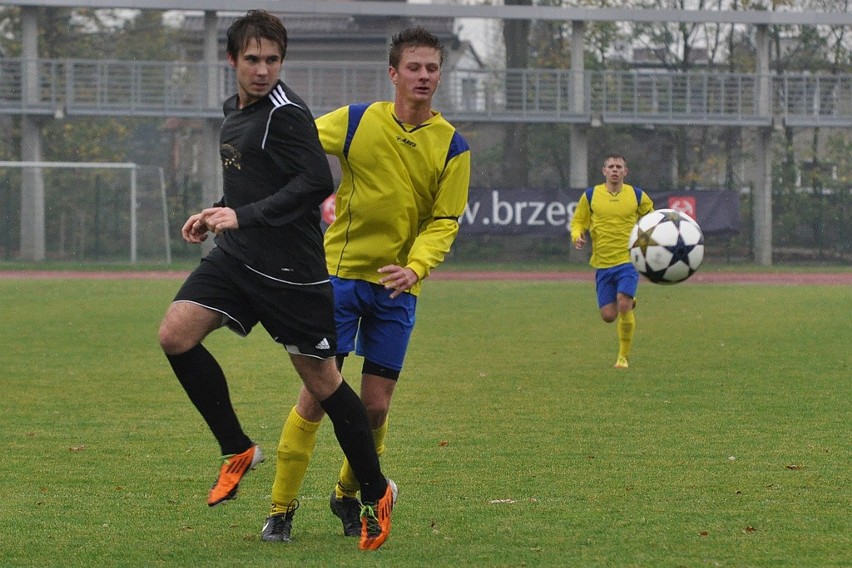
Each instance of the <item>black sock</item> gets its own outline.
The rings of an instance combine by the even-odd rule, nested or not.
[[[333,424],[336,437],[360,484],[362,500],[366,502],[377,502],[386,492],[386,481],[381,471],[369,422],[368,416],[361,400],[345,381],[332,395],[319,404],[328,415]]]
[[[200,343],[188,351],[178,355],[166,355],[175,374],[192,402],[201,414],[208,426],[219,443],[223,455],[240,453],[251,447],[252,442],[244,433],[230,401],[228,388],[225,376],[217,361]]]

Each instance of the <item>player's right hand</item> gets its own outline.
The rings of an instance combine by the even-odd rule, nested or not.
[[[181,233],[185,241],[191,244],[198,244],[204,242],[208,237],[208,228],[202,217],[201,213],[190,216],[182,228]]]
[[[585,235],[582,234],[574,241],[574,245],[577,250],[582,249],[586,241]]]

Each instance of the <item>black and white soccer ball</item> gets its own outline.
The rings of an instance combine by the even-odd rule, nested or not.
[[[673,284],[684,281],[697,271],[703,262],[704,254],[704,242],[703,233],[698,223],[685,213],[672,209],[659,209],[647,214],[639,219],[630,234],[628,245],[631,261],[639,273],[648,278],[651,282],[659,284]]]

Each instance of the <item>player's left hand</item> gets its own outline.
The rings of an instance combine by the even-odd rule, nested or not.
[[[410,268],[396,265],[388,265],[378,269],[379,273],[386,274],[379,281],[385,288],[394,291],[390,294],[390,298],[395,298],[412,287],[419,279],[418,275]]]

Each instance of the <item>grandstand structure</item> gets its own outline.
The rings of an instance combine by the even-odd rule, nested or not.
[[[468,18],[570,21],[572,33],[571,69],[530,69],[446,68],[435,104],[449,120],[460,122],[524,122],[569,124],[570,130],[571,187],[587,187],[588,137],[603,124],[739,126],[756,130],[753,198],[754,260],[765,266],[772,262],[771,141],[773,130],[782,126],[852,128],[852,75],[790,74],[777,75],[770,73],[768,25],[852,26],[851,13],[657,10],[621,8],[604,9],[532,6],[413,4],[392,1],[322,0],[271,0],[253,2],[251,7],[292,15],[318,14],[384,18],[388,35],[413,18],[443,19]],[[233,13],[234,3],[220,0],[5,0],[5,4],[21,6],[23,54],[19,59],[0,58],[0,113],[22,116],[22,161],[42,161],[39,122],[71,115],[189,117],[203,120],[206,141],[203,183],[210,203],[222,192],[216,143],[223,99],[235,90],[233,71],[221,60],[219,13]],[[40,59],[37,49],[38,25],[35,9],[40,6],[81,7],[203,11],[201,62],[167,62]],[[597,22],[710,22],[748,25],[755,28],[757,61],[751,73],[677,72],[659,70],[593,71],[584,69],[585,25]],[[363,62],[303,61],[287,59],[285,78],[317,115],[356,100],[385,99],[392,95],[383,61]],[[38,207],[21,207],[35,217],[22,220],[21,246],[23,258],[38,260],[44,258],[44,236],[38,234]],[[38,169],[25,176],[23,198],[39,203]]]

